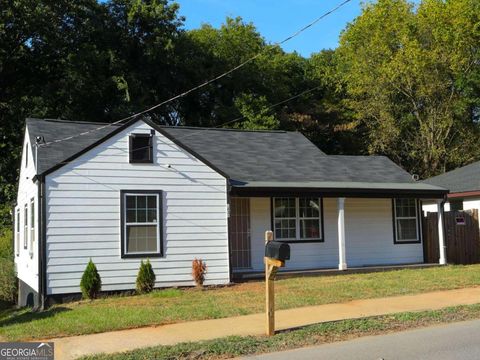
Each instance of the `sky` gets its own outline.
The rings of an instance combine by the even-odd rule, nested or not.
[[[241,16],[244,21],[253,23],[268,42],[273,43],[283,40],[301,28],[342,2],[342,0],[176,0],[180,5],[180,15],[186,17],[185,25],[186,29],[192,29],[200,27],[202,23],[209,23],[218,28],[225,20],[227,16],[232,17]],[[289,52],[296,51],[302,55],[307,57],[312,53],[325,49],[337,47],[340,34],[347,24],[360,14],[360,6],[361,0],[352,0],[345,5],[296,37],[283,45],[284,50]]]

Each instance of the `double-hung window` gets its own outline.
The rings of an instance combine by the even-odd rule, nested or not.
[[[393,199],[394,217],[394,231],[395,243],[416,243],[420,242],[417,200],[408,198]]]
[[[275,239],[281,241],[289,241],[294,242],[323,241],[322,206],[322,199],[315,197],[302,197],[300,198],[288,197],[273,198],[273,223]]]
[[[29,253],[30,257],[33,257],[33,243],[35,239],[35,201],[33,197],[30,201],[30,238]]]
[[[28,208],[28,204],[25,204],[24,207],[24,226],[23,241],[24,249],[27,249],[28,245]]]
[[[16,255],[19,256],[20,250],[20,208],[17,208],[16,213],[15,235],[16,243]]]
[[[122,231],[122,257],[143,257],[162,256],[162,191],[121,191]]]

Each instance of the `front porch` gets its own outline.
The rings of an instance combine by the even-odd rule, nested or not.
[[[431,267],[437,264],[426,264],[422,234],[421,213],[420,202],[426,198],[386,197],[318,197],[311,194],[297,194],[293,196],[236,196],[231,198],[229,231],[230,245],[230,255],[233,279],[238,281],[263,277],[264,235],[265,230],[273,230],[275,240],[288,242],[291,248],[291,257],[280,276],[287,276],[317,274],[334,274],[345,271],[354,272],[368,272],[409,267]],[[444,248],[443,223],[443,212],[439,210],[439,246],[441,250],[438,264],[446,264]],[[440,210],[443,202],[437,199],[437,205]]]
[[[276,277],[282,279],[294,277],[315,276],[321,275],[324,276],[331,276],[345,274],[356,274],[380,272],[409,269],[416,269],[431,268],[441,266],[439,263],[420,263],[416,264],[392,265],[365,266],[363,267],[351,267],[344,270],[340,270],[337,268],[313,269],[295,270],[287,270],[279,269]],[[265,271],[246,271],[238,270],[233,273],[233,281],[238,282],[253,280],[260,280],[265,278]]]

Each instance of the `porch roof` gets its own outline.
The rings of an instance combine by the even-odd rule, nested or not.
[[[416,182],[408,183],[394,182],[390,183],[382,182],[359,182],[351,181],[347,182],[327,181],[284,182],[272,181],[263,181],[237,182],[233,181],[231,184],[232,188],[231,192],[233,195],[256,196],[274,196],[302,194],[318,194],[319,196],[330,197],[344,196],[355,197],[413,197],[429,199],[442,198],[449,192],[446,189],[436,186],[424,183]]]

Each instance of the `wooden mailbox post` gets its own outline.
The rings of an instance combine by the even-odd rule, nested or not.
[[[275,278],[278,268],[285,266],[285,259],[279,259],[274,258],[267,256],[264,257],[265,267],[266,298],[266,335],[270,336],[274,335],[275,331],[275,312],[274,289],[274,282]],[[266,250],[268,247],[268,243],[273,240],[273,231],[265,231],[265,242]],[[288,256],[286,259],[289,259],[289,246],[285,244],[281,246],[288,247]]]

